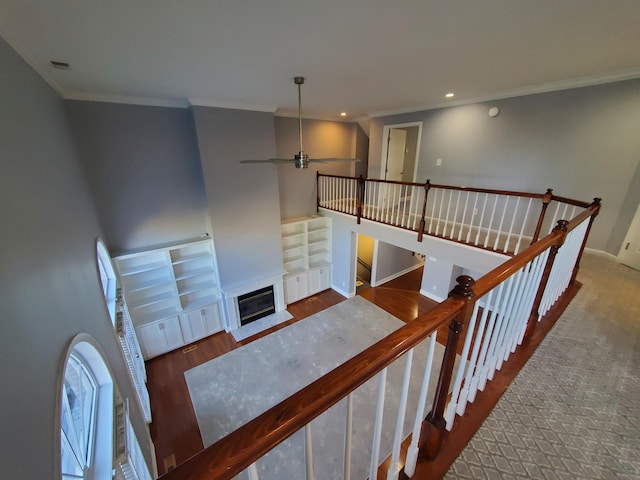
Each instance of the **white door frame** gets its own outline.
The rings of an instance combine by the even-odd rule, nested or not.
[[[618,254],[618,259],[620,262],[633,268],[640,269],[640,264],[636,263],[638,260],[637,255],[632,252],[629,252],[629,247],[633,247],[638,248],[638,244],[640,243],[640,203],[636,210],[635,214],[627,232]]]
[[[380,174],[379,178],[384,180],[385,174],[387,147],[387,141],[389,134],[389,130],[395,128],[403,128],[417,126],[418,128],[418,132],[416,146],[416,151],[414,167],[414,171],[411,180],[415,182],[419,160],[422,128],[423,122],[421,121],[416,122],[412,122],[397,124],[386,125],[383,127]]]

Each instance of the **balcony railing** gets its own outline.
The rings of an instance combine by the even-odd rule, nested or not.
[[[230,479],[246,470],[250,480],[258,480],[260,459],[283,441],[301,429],[306,431],[306,479],[314,478],[310,422],[338,402],[346,398],[343,478],[350,479],[352,395],[369,379],[378,378],[377,412],[372,430],[369,479],[377,478],[381,460],[390,459],[386,479],[397,479],[402,468],[410,478],[414,473],[418,457],[436,458],[445,437],[466,409],[534,328],[539,320],[563,295],[575,279],[590,228],[600,209],[599,198],[591,204],[553,196],[551,191],[541,195],[431,185],[319,176],[318,206],[355,216],[358,221],[364,218],[416,231],[420,239],[427,234],[513,254],[506,262],[477,280],[462,275],[448,298],[431,311],[412,321],[164,475],[164,479]],[[395,416],[397,420],[395,431],[383,431],[381,424],[388,367],[397,362],[405,368]],[[413,358],[415,349],[426,350],[424,365],[419,365],[421,387],[412,402],[408,397]],[[429,393],[431,364],[439,365],[437,386]],[[393,446],[389,452],[380,450],[382,436],[388,436]],[[444,354],[436,359],[433,354],[436,341],[445,345]],[[402,429],[407,420],[414,426],[408,439]],[[548,219],[545,212],[552,202],[556,211]],[[549,233],[539,238],[551,222],[556,223]],[[406,450],[405,462],[400,461],[403,446]],[[418,405],[409,412],[407,405]],[[455,362],[458,353],[463,361]],[[426,398],[434,398],[428,406]]]
[[[357,217],[358,222],[365,219],[417,232],[419,242],[425,234],[511,255],[517,254],[525,247],[538,239],[541,234],[549,233],[559,218],[572,218],[590,205],[587,203],[553,195],[551,188],[544,193],[530,193],[432,184],[428,181],[424,184],[317,174],[318,191],[317,206]]]

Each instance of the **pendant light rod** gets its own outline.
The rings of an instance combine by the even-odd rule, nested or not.
[[[300,76],[296,76],[298,77],[294,77],[294,81],[298,86],[298,106],[299,128],[299,134],[300,150],[299,154],[302,155],[303,153],[303,142],[302,125],[301,102],[301,85],[304,84],[305,78]]]

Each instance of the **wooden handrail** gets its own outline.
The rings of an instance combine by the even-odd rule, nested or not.
[[[577,200],[566,197],[552,195],[552,200],[559,201],[557,202],[565,203],[576,206],[584,208],[588,208],[591,204],[587,202]]]
[[[569,232],[576,228],[591,216],[590,225],[600,208],[600,200],[596,198],[592,204],[586,204],[585,210],[569,221],[559,220],[559,226],[548,235],[474,282],[468,277],[460,277],[462,283],[466,283],[465,294],[452,296],[419,318],[405,325],[280,403],[218,441],[161,477],[165,480],[176,480],[231,479],[289,437],[427,338],[431,333],[449,323],[451,332],[447,341],[449,353],[455,352],[455,344],[469,317],[475,301],[519,271],[528,263],[549,248],[559,249]],[[442,411],[453,368],[453,355],[445,355],[441,369],[437,395],[431,412],[423,424],[423,435],[427,435],[426,455],[431,456],[438,451],[444,433]],[[572,204],[580,206],[584,203],[572,200]],[[424,188],[426,184],[415,184]],[[359,178],[331,176],[341,178]],[[552,259],[548,264],[551,269]],[[431,187],[437,187],[426,182]]]
[[[298,392],[231,433],[162,476],[162,480],[196,480],[211,479],[222,480],[231,479],[265,454],[382,370],[425,339],[433,332],[459,315],[467,304],[463,299],[450,298],[426,314],[402,327]]]

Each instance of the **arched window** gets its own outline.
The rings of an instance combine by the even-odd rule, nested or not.
[[[62,480],[81,479],[110,479],[113,455],[113,442],[114,383],[108,368],[93,339],[88,335],[80,334],[72,341],[65,358],[60,391],[60,434],[61,476]]]

